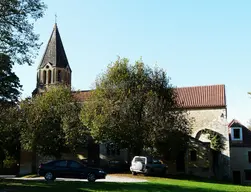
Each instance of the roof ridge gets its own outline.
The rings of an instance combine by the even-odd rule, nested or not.
[[[202,85],[190,86],[176,87],[175,86],[176,89],[189,88],[193,88],[206,87],[210,87],[223,86],[225,87],[225,84],[212,84],[210,85]]]
[[[237,123],[244,127],[246,127],[246,126],[242,124],[239,120],[235,119],[231,119],[233,120],[228,124],[228,127],[231,127],[233,125],[231,124]]]
[[[182,107],[183,107],[187,109],[200,108],[226,108],[226,98],[225,100],[226,94],[225,89],[225,85],[210,85],[206,86],[188,87],[177,88],[173,88],[177,90],[178,98],[177,96],[178,102]],[[72,92],[74,93],[79,93],[79,95],[81,95],[86,98],[85,94],[89,94],[89,92],[93,91],[93,89],[91,90],[80,90]]]

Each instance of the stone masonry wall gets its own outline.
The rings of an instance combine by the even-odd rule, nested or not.
[[[221,177],[228,178],[228,180],[231,176],[230,175],[230,159],[229,138],[228,130],[227,115],[227,111],[224,107],[220,109],[202,109],[190,110],[188,111],[189,115],[189,118],[191,118],[193,123],[193,132],[191,136],[196,137],[197,133],[202,130],[205,129],[209,129],[219,133],[223,135],[225,140],[225,148],[222,152],[222,156],[220,162],[222,166],[223,169],[221,171]],[[202,136],[198,139],[204,142],[208,142],[207,138]]]

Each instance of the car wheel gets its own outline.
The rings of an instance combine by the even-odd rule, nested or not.
[[[136,172],[132,172],[132,175],[137,175],[137,173]]]
[[[55,180],[55,178],[53,174],[54,173],[48,172],[45,174],[45,178],[47,181],[51,181]]]
[[[149,176],[149,175],[151,171],[151,169],[146,169],[145,173],[144,174],[145,176]]]
[[[89,173],[87,179],[89,182],[95,182],[96,178],[95,174],[93,173]]]

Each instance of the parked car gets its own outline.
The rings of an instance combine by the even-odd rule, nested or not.
[[[42,164],[39,166],[38,173],[40,176],[44,176],[47,181],[52,180],[54,180],[59,177],[64,178],[73,178],[86,179],[90,182],[94,182],[98,179],[105,179],[105,178],[107,174],[101,169],[88,167],[85,165],[79,162],[72,160],[54,160],[56,161],[51,161],[47,163]]]
[[[163,175],[167,174],[167,165],[163,164],[159,159],[155,159],[151,157],[141,156],[135,156],[132,161],[131,163],[130,170],[131,171],[133,175],[137,175],[138,173],[142,173],[145,175],[155,174],[159,174]]]

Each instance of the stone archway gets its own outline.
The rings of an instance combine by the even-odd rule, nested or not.
[[[226,141],[225,137],[220,133],[210,129],[204,128],[206,129],[202,129],[197,132],[195,136],[196,139],[201,140],[200,137],[201,139],[201,137],[206,135],[208,140],[211,144],[211,148],[215,150],[215,151],[219,151],[220,152],[225,149],[225,145]]]

